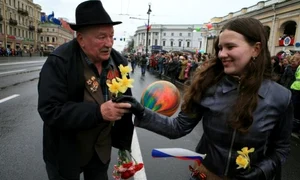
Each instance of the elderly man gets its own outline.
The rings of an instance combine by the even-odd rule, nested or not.
[[[76,24],[70,24],[70,27],[77,32],[77,37],[71,41],[59,47],[50,54],[41,71],[38,86],[39,99],[38,100],[38,111],[44,123],[43,132],[43,155],[49,179],[54,180],[68,179],[79,180],[82,171],[86,180],[108,180],[107,172],[110,160],[112,146],[117,148],[130,150],[133,131],[132,114],[128,112],[128,104],[112,102],[110,96],[106,81],[121,75],[117,68],[120,64],[127,65],[128,63],[118,52],[112,49],[113,43],[114,30],[113,26],[122,22],[113,22],[108,14],[103,7],[101,1],[87,1],[78,5],[76,9]],[[130,89],[124,94],[131,95]]]

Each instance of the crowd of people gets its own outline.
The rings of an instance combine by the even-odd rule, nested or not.
[[[144,55],[138,54],[132,54],[128,56],[128,61],[131,62],[132,69],[134,69],[136,65],[140,66],[148,70],[152,73],[156,72],[159,78],[162,78],[162,75],[170,77],[172,83],[173,82],[178,81],[184,83],[190,78],[197,68],[204,66],[212,56],[206,53],[202,54],[200,53],[194,54],[196,53],[182,52],[171,52],[167,53],[152,53],[149,58]]]
[[[2,47],[0,49],[0,56],[8,56],[6,57],[13,56],[18,56],[22,57],[25,54],[29,54],[29,56],[32,56],[32,54],[39,51],[39,50],[32,48],[25,48],[23,49],[19,47],[15,49],[13,48],[8,48],[10,47],[6,48]]]
[[[272,55],[271,60],[273,67],[273,80],[274,80],[291,91],[292,93],[294,109],[297,111],[294,111],[294,119],[293,132],[299,134],[300,134],[300,114],[298,110],[300,109],[299,103],[300,99],[300,81],[299,77],[300,69],[300,52],[296,52],[292,55],[290,51],[285,53],[279,54],[277,56],[273,56]]]

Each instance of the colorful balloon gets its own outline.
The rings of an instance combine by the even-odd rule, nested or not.
[[[144,91],[142,94],[141,99],[141,104],[150,109],[159,113],[170,117],[171,116],[176,112],[180,104],[180,93],[176,86],[173,84],[167,81],[156,81],[148,86]]]

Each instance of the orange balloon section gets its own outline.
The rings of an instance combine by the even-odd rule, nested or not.
[[[141,99],[141,104],[150,109],[161,114],[165,115],[170,117],[171,116],[176,112],[180,104],[180,93],[176,86],[173,84],[167,81],[156,81],[148,86],[144,91],[142,94]]]

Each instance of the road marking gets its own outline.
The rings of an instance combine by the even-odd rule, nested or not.
[[[17,97],[21,95],[18,94],[13,94],[15,95],[12,95],[3,99],[0,100],[0,103],[2,103],[9,100]]]
[[[24,62],[20,62],[6,63],[0,63],[0,66],[17,65],[22,64],[39,63],[42,63],[46,61],[26,61]]]
[[[27,69],[23,69],[19,70],[11,71],[4,72],[0,72],[0,75],[5,74],[13,73],[18,72],[25,71]]]
[[[143,162],[142,156],[139,143],[138,140],[137,133],[136,135],[136,131],[134,128],[132,143],[132,155],[136,160],[139,163]],[[147,180],[146,174],[145,171],[145,166],[144,168],[137,172],[134,176],[134,180]]]

